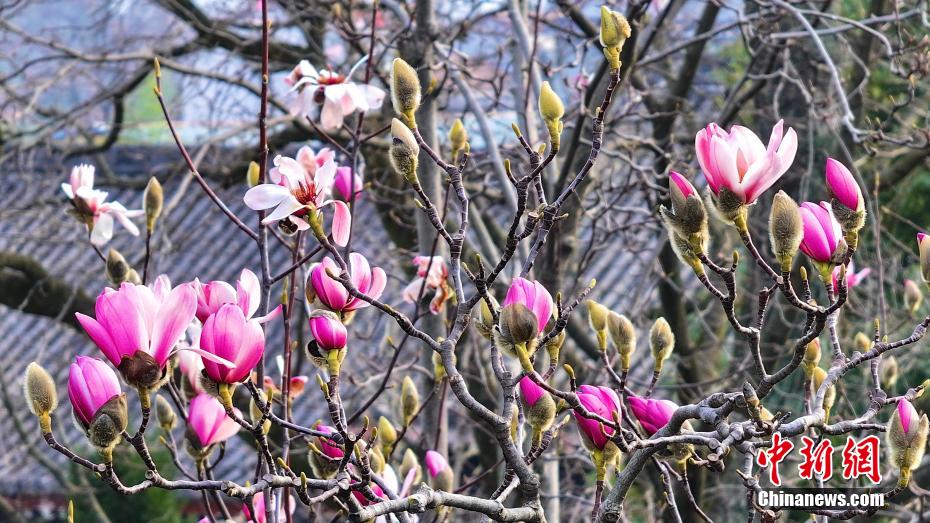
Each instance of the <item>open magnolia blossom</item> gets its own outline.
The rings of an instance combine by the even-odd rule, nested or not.
[[[403,289],[403,299],[409,303],[417,303],[419,298],[433,292],[433,297],[430,302],[430,312],[437,315],[442,309],[444,304],[452,295],[452,291],[447,282],[448,268],[444,259],[440,256],[415,256],[412,263],[417,267],[416,277]]]
[[[251,503],[251,507],[247,504],[243,505],[243,512],[247,521],[258,523],[269,523],[266,512],[265,492],[257,492],[252,496]],[[272,495],[271,500],[272,506],[278,506],[278,512],[275,520],[279,522],[283,522],[287,520],[284,504],[281,500],[276,499],[276,496]],[[288,513],[293,514],[296,507],[296,502],[293,496],[288,496]]]
[[[302,116],[313,117],[315,106],[321,106],[319,117],[322,128],[327,131],[336,130],[342,125],[344,118],[357,111],[362,112],[380,109],[386,93],[382,89],[370,85],[355,83],[349,80],[362,64],[368,60],[366,56],[352,67],[348,74],[342,75],[328,69],[318,70],[307,60],[302,60],[283,81],[298,93],[296,112]]]
[[[113,237],[114,219],[119,222],[130,233],[136,237],[139,233],[139,228],[129,219],[144,215],[143,210],[128,210],[120,202],[106,202],[107,192],[94,189],[95,168],[90,165],[82,164],[72,168],[68,183],[62,183],[61,188],[74,206],[74,213],[88,228],[90,232],[90,240],[93,245],[100,246],[108,242]]]
[[[796,132],[791,127],[784,133],[784,123],[781,119],[773,128],[767,148],[756,134],[746,127],[733,125],[728,132],[713,122],[696,134],[695,145],[698,160],[712,192],[719,196],[721,189],[726,189],[737,197],[742,204],[753,204],[758,196],[773,185],[790,167],[794,159],[798,145]]]
[[[333,240],[339,247],[347,244],[351,226],[351,215],[348,207],[344,201],[329,199],[337,167],[333,160],[328,160],[313,172],[308,171],[301,162],[291,158],[278,155],[274,160],[275,167],[269,173],[270,183],[260,184],[248,190],[244,197],[245,204],[255,210],[273,209],[261,223],[268,224],[283,221],[301,231],[310,229],[311,225],[307,220],[317,220],[316,214],[324,207],[332,206],[334,210],[331,229]]]

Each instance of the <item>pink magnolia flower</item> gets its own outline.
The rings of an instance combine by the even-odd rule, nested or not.
[[[317,443],[321,452],[327,457],[334,460],[339,460],[343,458],[344,452],[342,448],[335,444],[330,439],[323,437],[317,437]],[[332,434],[336,433],[336,429],[327,425],[320,424],[315,427],[315,429],[325,434]]]
[[[854,263],[851,259],[847,266],[846,275],[846,283],[848,288],[850,289],[859,284],[870,274],[872,268],[865,268],[860,271],[856,272]],[[838,288],[838,282],[841,266],[837,265],[833,270],[832,277],[834,288]]]
[[[114,370],[99,359],[83,356],[77,356],[76,360],[70,367],[68,386],[69,398],[77,418],[85,427],[90,424],[98,410],[111,399],[122,393],[120,383]]]
[[[352,192],[356,201],[361,197],[363,190],[363,182],[362,178],[358,173],[354,173],[350,167],[344,166],[337,168],[334,184],[334,196],[346,202],[352,200]]]
[[[252,498],[250,510],[249,505],[243,505],[243,513],[247,521],[257,523],[268,523],[266,517],[265,493],[261,491],[255,493]],[[277,521],[282,522],[287,520],[283,501],[278,510]],[[294,498],[291,494],[288,498],[288,512],[293,513],[296,507]],[[271,499],[273,506],[275,503],[275,498],[273,493]]]
[[[800,207],[800,211],[802,219],[804,232],[802,241],[800,245],[800,250],[813,260],[822,263],[828,263],[835,259],[842,235],[841,227],[833,214],[830,204],[822,201],[819,205],[812,202],[803,202]]]
[[[307,281],[307,288],[312,290],[316,298],[329,309],[338,312],[348,312],[370,306],[368,302],[352,296],[341,283],[329,276],[327,272],[334,274],[341,274],[341,269],[338,264],[329,257],[325,257],[321,262],[311,266],[310,275]],[[349,255],[349,278],[355,288],[362,293],[374,299],[379,299],[386,285],[386,273],[379,267],[371,268],[368,261],[363,255],[354,252]]]
[[[352,490],[352,494],[362,506],[368,506],[374,504],[376,502],[367,498],[364,494],[357,490]],[[382,488],[372,481],[369,485],[372,491],[376,497],[382,500],[387,499],[387,497]],[[358,485],[358,481],[352,484]]]
[[[264,333],[257,319],[248,319],[237,304],[228,303],[221,306],[217,312],[209,316],[204,324],[200,338],[200,349],[232,362],[233,366],[227,366],[208,360],[203,361],[205,374],[217,383],[238,383],[249,375],[263,355],[265,346]]]
[[[190,284],[183,284],[172,289],[167,277],[159,276],[152,288],[125,282],[121,284],[118,290],[107,288],[97,297],[95,307],[95,319],[77,312],[76,318],[90,337],[114,366],[118,367],[124,358],[132,357],[138,350],[151,356],[162,369],[173,349],[194,317],[196,309],[196,293]]]
[[[264,219],[262,223],[267,224],[285,220],[299,230],[306,230],[311,227],[305,218],[308,213],[314,213],[326,206],[333,206],[332,234],[334,242],[341,247],[347,245],[351,224],[351,216],[348,206],[342,201],[330,199],[337,166],[331,158],[311,174],[302,163],[295,159],[278,155],[274,160],[275,167],[269,173],[270,183],[260,184],[248,190],[243,198],[246,205],[255,210],[273,209]]]
[[[839,203],[852,210],[860,210],[864,207],[864,203],[860,187],[851,173],[843,164],[832,158],[828,158],[826,162],[826,183],[829,190]]]
[[[297,162],[311,175],[315,175],[318,168],[323,167],[327,162],[331,160],[335,162],[335,153],[330,149],[325,147],[316,152],[310,146],[302,146],[298,151],[296,157]]]
[[[916,430],[919,423],[920,417],[912,403],[905,399],[898,400],[897,410],[905,436],[908,435],[911,431]]]
[[[669,171],[669,178],[674,182],[676,186],[681,192],[684,198],[687,198],[693,194],[697,194],[697,191],[687,178],[675,171]]]
[[[405,287],[402,293],[404,300],[409,303],[417,303],[422,291],[424,296],[429,292],[434,291],[434,296],[430,303],[430,310],[432,314],[437,314],[441,311],[446,300],[450,297],[452,292],[447,283],[448,273],[448,268],[442,256],[415,256],[412,263],[417,267],[416,277]]]
[[[316,342],[318,347],[322,350],[337,350],[345,348],[347,341],[347,331],[345,325],[330,313],[318,314],[315,313],[310,316],[309,321],[311,333]]]
[[[528,376],[524,376],[519,383],[521,394],[524,400],[528,405],[532,406],[547,392],[537,384]]]
[[[229,439],[239,431],[240,426],[235,420],[228,416],[224,408],[216,398],[206,394],[199,394],[191,400],[188,411],[188,421],[189,425],[202,447],[206,447]]]
[[[444,456],[438,452],[433,450],[427,450],[425,458],[425,462],[427,470],[431,478],[434,478],[449,467],[448,463]]]
[[[197,304],[196,317],[202,323],[206,322],[207,318],[218,311],[222,305],[231,303],[238,305],[247,319],[251,319],[258,309],[261,301],[261,286],[258,278],[250,269],[243,269],[234,289],[229,283],[222,281],[211,281],[205,284],[196,279],[192,282],[197,295]],[[266,317],[258,318],[259,323],[263,323],[273,318],[281,309],[277,308]]]
[[[352,67],[348,74],[344,76],[329,70],[318,70],[306,60],[302,60],[285,79],[285,83],[298,92],[297,113],[310,117],[315,106],[321,105],[320,120],[322,128],[327,131],[336,130],[341,126],[345,117],[357,111],[362,112],[380,109],[386,92],[375,86],[350,82],[349,79],[368,58],[364,57]]]
[[[578,389],[577,395],[581,404],[590,412],[608,420],[620,419],[621,414],[620,399],[610,387],[583,385]],[[597,420],[586,418],[577,412],[573,412],[581,434],[586,443],[602,451],[609,441],[608,436],[612,436],[615,431],[611,428],[603,425]]]
[[[553,300],[549,292],[537,281],[532,281],[518,277],[513,280],[506,296],[502,304],[502,308],[515,303],[519,303],[527,307],[537,317],[538,330],[538,334],[542,333],[551,318],[554,305]]]
[[[669,400],[662,400],[647,398],[641,398],[631,395],[628,399],[630,403],[631,410],[647,434],[651,436],[667,424],[678,407],[677,404]]]
[[[784,123],[782,119],[774,126],[767,148],[754,132],[745,127],[735,125],[727,132],[713,122],[697,133],[695,140],[697,158],[710,187],[714,194],[719,194],[720,188],[725,188],[736,195],[745,204],[754,203],[758,196],[773,185],[787,170],[793,161],[797,150],[797,134],[791,127],[787,132],[783,131]]]
[[[90,165],[82,164],[72,168],[68,183],[61,183],[62,190],[71,201],[79,218],[86,224],[90,232],[90,240],[93,245],[98,246],[103,245],[112,238],[114,226],[114,218],[131,234],[135,236],[139,235],[139,228],[129,219],[144,215],[143,210],[128,210],[118,202],[106,202],[107,192],[94,189],[95,168]]]

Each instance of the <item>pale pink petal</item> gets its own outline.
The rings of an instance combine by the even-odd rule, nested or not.
[[[237,293],[238,303],[247,318],[251,318],[255,313],[260,305],[261,297],[261,285],[256,275],[251,271],[244,268],[237,283]]]
[[[282,201],[291,196],[290,191],[285,187],[274,184],[260,184],[248,190],[243,198],[246,205],[253,210],[265,210],[279,205]]]
[[[103,213],[95,216],[90,237],[90,242],[94,245],[99,247],[111,239],[113,234],[113,217],[107,213]]]
[[[297,199],[289,195],[270,213],[266,216],[262,223],[269,224],[285,218],[306,207],[297,200]]]
[[[334,213],[332,225],[332,234],[333,240],[338,246],[343,247],[347,245],[349,238],[351,227],[351,213],[347,204],[341,201],[336,200],[331,202],[334,208]]]

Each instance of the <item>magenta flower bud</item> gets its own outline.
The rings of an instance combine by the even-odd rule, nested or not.
[[[69,397],[77,419],[87,428],[90,424],[99,410],[112,399],[122,393],[120,384],[117,376],[113,369],[99,359],[83,356],[77,356],[76,360],[70,367],[68,386]]]
[[[916,430],[920,417],[912,403],[906,399],[898,400],[897,410],[904,434],[907,435]]]
[[[354,189],[354,197],[356,201],[361,197],[363,190],[363,182],[362,177],[358,174],[353,172],[349,166],[337,167],[333,188],[335,192],[335,196],[343,201],[348,202],[352,199],[351,195]]]
[[[261,299],[261,286],[257,277],[251,270],[243,269],[235,289],[229,283],[222,281],[213,281],[203,284],[197,280],[192,283],[197,293],[197,319],[204,323],[210,315],[216,313],[222,305],[229,303],[236,304],[240,307],[246,318],[252,318],[260,305]]]
[[[726,189],[731,193],[743,204],[752,204],[785,173],[793,162],[797,149],[797,136],[795,130],[790,128],[784,133],[784,123],[781,119],[773,128],[767,147],[762,142],[757,135],[747,128],[737,125],[731,126],[729,133],[713,122],[697,133],[695,140],[696,154],[711,191],[719,196],[721,189]]]
[[[818,205],[812,202],[803,202],[800,207],[804,233],[800,248],[809,258],[820,263],[834,263],[844,254],[845,246],[840,225],[834,216],[829,203],[822,202]]]
[[[607,420],[619,420],[621,416],[621,406],[619,398],[611,388],[600,386],[582,385],[578,390],[577,396],[581,404],[591,413],[596,414]],[[573,412],[583,439],[587,446],[603,450],[609,441],[608,436],[613,436],[614,430],[593,419],[586,418],[577,412]]]
[[[363,506],[368,506],[376,503],[377,502],[367,498],[364,494],[357,490],[352,490],[353,497]],[[372,482],[369,486],[376,497],[381,500],[388,499],[381,487]],[[353,485],[358,485],[358,482],[354,482]]]
[[[118,367],[129,382],[134,385],[152,385],[152,375],[157,381],[174,347],[183,335],[187,326],[194,317],[197,305],[196,293],[188,283],[172,288],[166,278],[160,276],[152,288],[127,282],[122,283],[118,290],[106,289],[96,298],[95,319],[77,312],[76,318],[90,337],[114,366]]]
[[[551,295],[538,281],[532,281],[519,277],[514,279],[502,304],[503,309],[509,305],[518,303],[528,308],[534,315],[537,321],[537,335],[542,333],[552,316],[553,302]]]
[[[344,349],[347,342],[347,330],[343,323],[336,318],[333,314],[326,311],[315,311],[309,318],[310,329],[313,337],[316,341],[319,348],[326,351]]]
[[[922,279],[927,283],[930,284],[930,235],[921,232],[917,234],[917,238]]]
[[[830,192],[835,199],[844,206],[851,210],[856,211],[864,209],[864,202],[860,187],[851,173],[848,168],[838,161],[832,158],[828,158],[826,162],[826,183]]]
[[[449,467],[447,460],[439,453],[433,450],[429,450],[426,454],[425,459],[426,466],[430,477],[434,478]]]
[[[329,458],[335,460],[339,460],[343,458],[344,454],[343,449],[337,445],[334,444],[330,439],[323,437],[318,437],[317,442],[322,453]],[[337,432],[334,427],[320,424],[315,427],[315,429],[325,434],[333,434]]]
[[[633,414],[637,419],[647,434],[651,436],[662,428],[667,425],[673,414],[679,408],[677,404],[669,400],[662,400],[647,398],[641,398],[631,395],[628,399]]]
[[[358,298],[351,296],[342,284],[328,275],[327,271],[332,274],[337,275],[341,273],[341,268],[329,257],[324,257],[322,262],[313,265],[307,282],[308,298],[316,298],[326,307],[335,312],[351,312],[369,306],[369,303]],[[371,268],[368,261],[362,254],[352,252],[349,256],[349,278],[353,286],[362,293],[374,299],[379,299],[386,285],[386,273],[379,267]]]
[[[200,348],[204,351],[232,362],[232,367],[206,359],[203,361],[205,374],[216,383],[237,383],[247,378],[263,355],[265,345],[264,332],[256,319],[248,320],[238,304],[228,303],[221,306],[218,311],[207,318],[200,336]]]
[[[546,392],[543,388],[536,384],[529,376],[526,376],[521,379],[519,383],[521,394],[525,402],[530,406],[534,406]]]
[[[696,190],[693,186],[684,176],[679,173],[674,171],[669,171],[669,177],[680,192],[683,199],[685,199],[694,194],[698,194]]]
[[[236,434],[241,427],[237,422],[227,415],[225,409],[217,399],[205,394],[199,394],[190,401],[188,413],[188,425],[202,448],[227,440]]]

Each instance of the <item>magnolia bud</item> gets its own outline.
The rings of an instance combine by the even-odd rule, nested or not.
[[[250,399],[249,410],[250,418],[253,424],[256,423],[264,417],[264,413],[256,402],[254,398]],[[271,420],[266,418],[262,424],[262,431],[266,434],[268,433],[271,427]],[[262,403],[266,403],[268,401],[268,397],[264,390],[258,390],[258,396]]]
[[[591,327],[595,332],[597,336],[599,348],[602,352],[606,350],[607,346],[608,326],[608,317],[609,311],[606,306],[589,299],[587,302],[589,317],[589,323]]]
[[[385,455],[389,455],[392,448],[397,440],[398,435],[394,426],[385,416],[380,416],[378,424],[378,432],[380,440],[382,444],[382,450]]]
[[[930,285],[930,235],[921,232],[917,234],[921,272],[922,278],[926,284]]]
[[[163,209],[164,196],[162,186],[155,177],[151,177],[145,189],[143,197],[144,205],[143,205],[146,218],[146,225],[149,232],[153,231],[155,224]]]
[[[442,362],[442,358],[440,352],[433,352],[432,359],[434,374],[434,381],[438,383],[443,380],[446,376],[445,368]],[[457,358],[455,354],[453,354],[453,360],[454,362]]]
[[[554,367],[558,362],[561,349],[567,336],[566,330],[562,329],[559,333],[550,338],[545,344],[545,349],[550,359],[550,365]],[[556,328],[557,320],[548,322],[544,331],[547,336],[549,334]]]
[[[894,386],[899,376],[899,368],[898,363],[895,357],[890,354],[882,359],[880,372],[881,382],[885,387],[887,389],[892,389]]]
[[[917,313],[922,303],[923,297],[922,292],[916,283],[912,280],[905,280],[904,295],[904,301],[905,307],[912,315]]]
[[[401,397],[401,412],[404,426],[408,426],[411,422],[418,411],[420,407],[420,399],[419,394],[413,381],[409,376],[405,376],[402,382]]]
[[[406,478],[410,471],[415,470],[412,483],[415,484],[419,483],[422,479],[422,468],[415,454],[409,447],[405,452],[399,469],[400,476]]]
[[[773,414],[765,407],[761,407],[759,414],[759,418],[763,421],[769,422],[773,420],[774,418]]]
[[[564,114],[564,107],[561,100],[551,87],[548,81],[542,83],[540,91],[538,103],[539,111],[547,127],[550,137],[550,143],[553,152],[558,152],[560,144],[560,137],[563,125],[561,119]]]
[[[524,405],[524,413],[528,422],[533,429],[533,445],[540,445],[542,433],[550,428],[554,422],[557,412],[557,406],[551,395],[528,377],[523,377],[520,382],[520,395]]]
[[[872,346],[873,342],[871,338],[862,332],[858,332],[854,339],[854,344],[857,351],[861,352],[865,352],[869,350]]]
[[[249,187],[254,187],[258,185],[260,181],[260,166],[256,161],[251,161],[248,166],[246,180]]]
[[[110,399],[96,412],[87,429],[87,435],[92,444],[99,448],[106,458],[112,449],[120,440],[122,432],[126,430],[128,423],[128,415],[126,395],[121,394]]]
[[[493,333],[493,329],[495,325],[493,314],[486,299],[481,299],[472,312],[473,317],[477,320],[474,324],[476,329],[481,335],[487,339],[492,339]],[[499,308],[497,300],[488,294],[488,298],[495,309]]]
[[[613,342],[621,358],[621,369],[626,371],[629,370],[631,363],[631,356],[635,350],[636,346],[636,334],[635,329],[631,321],[626,316],[611,311],[608,315],[608,327]]]
[[[655,372],[661,371],[664,362],[671,354],[674,348],[675,338],[670,326],[664,317],[660,317],[655,322],[650,331],[650,347],[655,363]]]
[[[466,147],[468,139],[468,134],[461,120],[462,119],[456,119],[451,128],[449,134],[449,138],[452,151],[453,157],[457,157],[459,152],[463,150]]]
[[[415,137],[409,128],[399,120],[395,118],[391,124],[392,143],[390,149],[390,160],[393,167],[397,173],[405,177],[408,182],[414,185],[418,185],[419,183],[416,172],[418,163],[419,146]]]
[[[703,202],[694,186],[682,175],[674,171],[669,171],[669,197],[671,204],[671,209],[660,206],[660,214],[672,240],[672,245],[679,258],[699,273],[704,272],[700,260],[700,255],[706,252],[708,237],[708,224],[707,213]]]
[[[807,344],[802,362],[803,369],[808,380],[812,380],[814,371],[817,367],[821,358],[821,345],[819,339],[815,338],[811,342]]]
[[[920,415],[909,401],[902,399],[898,403],[887,425],[886,438],[892,463],[898,468],[900,473],[898,485],[903,487],[909,483],[911,472],[918,467],[923,456],[930,426],[926,414]]]
[[[798,204],[783,191],[778,191],[773,200],[769,223],[769,231],[772,248],[782,272],[789,272],[795,255],[803,238],[803,224]]]
[[[40,426],[44,434],[51,431],[51,425],[50,414],[58,405],[57,393],[54,381],[45,369],[35,362],[31,362],[27,367],[24,378],[24,393],[28,407],[33,414],[40,418]]]
[[[369,464],[372,471],[376,474],[381,475],[385,467],[386,463],[385,458],[380,447],[374,445],[373,448],[368,452]]]
[[[825,392],[823,400],[822,407],[825,411],[824,422],[828,421],[831,409],[835,403],[836,395],[836,390],[835,385],[830,385]],[[817,392],[827,377],[827,372],[819,367],[815,367],[813,371],[811,382],[812,386],[812,395],[816,396]]]
[[[170,403],[166,398],[158,394],[155,399],[155,409],[156,419],[159,425],[165,432],[169,432],[176,426],[177,416]]]
[[[604,53],[609,63],[611,69],[619,69],[621,64],[619,58],[620,52],[625,42],[631,35],[631,28],[625,16],[608,8],[607,6],[602,6],[601,11],[600,44],[604,49]]]
[[[114,286],[118,286],[122,283],[130,280],[130,274],[131,268],[125,258],[116,249],[110,248],[108,252],[106,263],[106,275],[108,279]]]
[[[521,303],[512,303],[501,310],[499,324],[499,329],[504,342],[511,345],[524,344],[536,338],[538,331],[538,324],[536,316],[531,310]]]
[[[417,72],[406,62],[400,58],[395,58],[393,62],[391,84],[391,97],[395,112],[403,117],[410,127],[416,127],[415,113],[421,103],[421,87]]]

